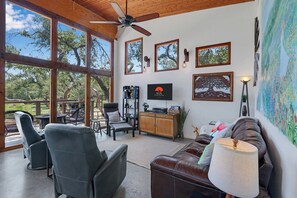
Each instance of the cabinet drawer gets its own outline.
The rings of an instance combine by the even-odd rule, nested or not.
[[[140,112],[140,116],[144,116],[155,117],[155,113],[147,112]]]
[[[169,119],[173,119],[174,117],[174,115],[162,114],[156,114],[156,118],[162,118]]]

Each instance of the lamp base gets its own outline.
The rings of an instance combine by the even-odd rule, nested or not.
[[[234,196],[227,193],[226,194],[225,198],[234,198]]]

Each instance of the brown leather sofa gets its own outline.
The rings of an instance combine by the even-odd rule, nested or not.
[[[212,184],[208,178],[208,172],[209,166],[203,167],[198,165],[199,159],[206,145],[209,144],[212,138],[208,135],[205,134],[197,136],[196,140],[189,144],[172,156],[161,155],[155,158],[151,163],[151,192],[152,198],[200,198],[225,197],[225,193],[220,190]],[[269,197],[267,189],[273,167],[268,153],[266,149],[266,144],[261,133],[261,126],[258,120],[249,117],[238,120],[232,128],[232,134],[231,138],[234,138],[251,143],[258,148],[259,160],[259,186],[260,192],[257,197]]]

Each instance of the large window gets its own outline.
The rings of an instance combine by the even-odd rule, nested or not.
[[[110,64],[111,66],[111,43],[95,36],[92,36],[91,58],[91,67],[97,69],[102,69],[109,70],[111,69]]]
[[[133,74],[142,73],[142,69],[143,51],[143,39],[141,38],[137,38],[139,39],[136,39],[128,41],[125,42],[125,74]]]
[[[49,60],[50,58],[50,19],[43,16],[30,11],[29,10],[8,2],[6,2],[6,52],[32,57]]]
[[[59,22],[58,25],[58,61],[65,63],[66,63],[79,66],[85,66],[86,50],[86,34],[83,32]]]
[[[59,118],[66,114],[70,115],[77,109],[83,109],[79,116],[81,116],[78,122],[71,122],[74,124],[84,124],[89,126],[90,122],[96,115],[102,116],[102,104],[109,101],[112,76],[113,41],[109,39],[105,40],[101,38],[99,34],[75,22],[55,14],[53,14],[26,1],[13,1],[14,3],[5,0],[5,6],[0,9],[5,8],[5,13],[0,11],[0,18],[5,18],[6,22],[5,31],[1,26],[0,31],[0,41],[5,39],[5,49],[0,47],[0,52],[1,56],[0,67],[5,72],[5,76],[1,75],[0,83],[4,82],[5,88],[0,85],[0,93],[5,91],[5,104],[0,103],[1,114],[4,109],[10,113],[5,114],[5,120],[0,120],[0,143],[0,151],[5,147],[21,143],[20,135],[17,130],[15,125],[13,112],[17,110],[25,111],[32,115],[33,120],[35,127],[43,127],[41,120],[46,117],[51,122],[60,122]],[[91,90],[91,99],[85,102],[86,90]],[[87,78],[92,76],[90,86],[86,87]],[[91,37],[91,45],[87,47],[87,38]],[[87,57],[90,57],[91,63],[86,63]],[[90,109],[90,112],[84,112],[85,109]],[[57,119],[52,116],[57,114]],[[57,57],[51,57],[57,53]],[[67,121],[71,121],[67,115]],[[0,101],[4,99],[1,95]],[[57,25],[57,27],[52,27],[52,25]]]
[[[50,84],[49,69],[42,68],[25,65],[6,63],[5,68],[5,99],[6,97],[5,106],[5,147],[13,146],[21,143],[21,136],[16,127],[16,124],[14,118],[14,111],[24,111],[33,116],[33,123],[37,127],[39,127],[37,121],[34,117],[37,115],[46,114],[50,114],[49,103],[49,86]]]

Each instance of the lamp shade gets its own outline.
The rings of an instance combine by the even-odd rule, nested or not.
[[[251,76],[241,76],[240,79],[241,82],[247,82],[251,80]]]
[[[236,148],[233,147],[233,139],[227,138],[221,138],[216,140],[209,170],[208,175],[209,178],[212,183],[221,190],[231,195],[238,197],[256,197],[259,193],[259,185],[258,162],[258,149],[254,146],[248,143],[239,140]]]

